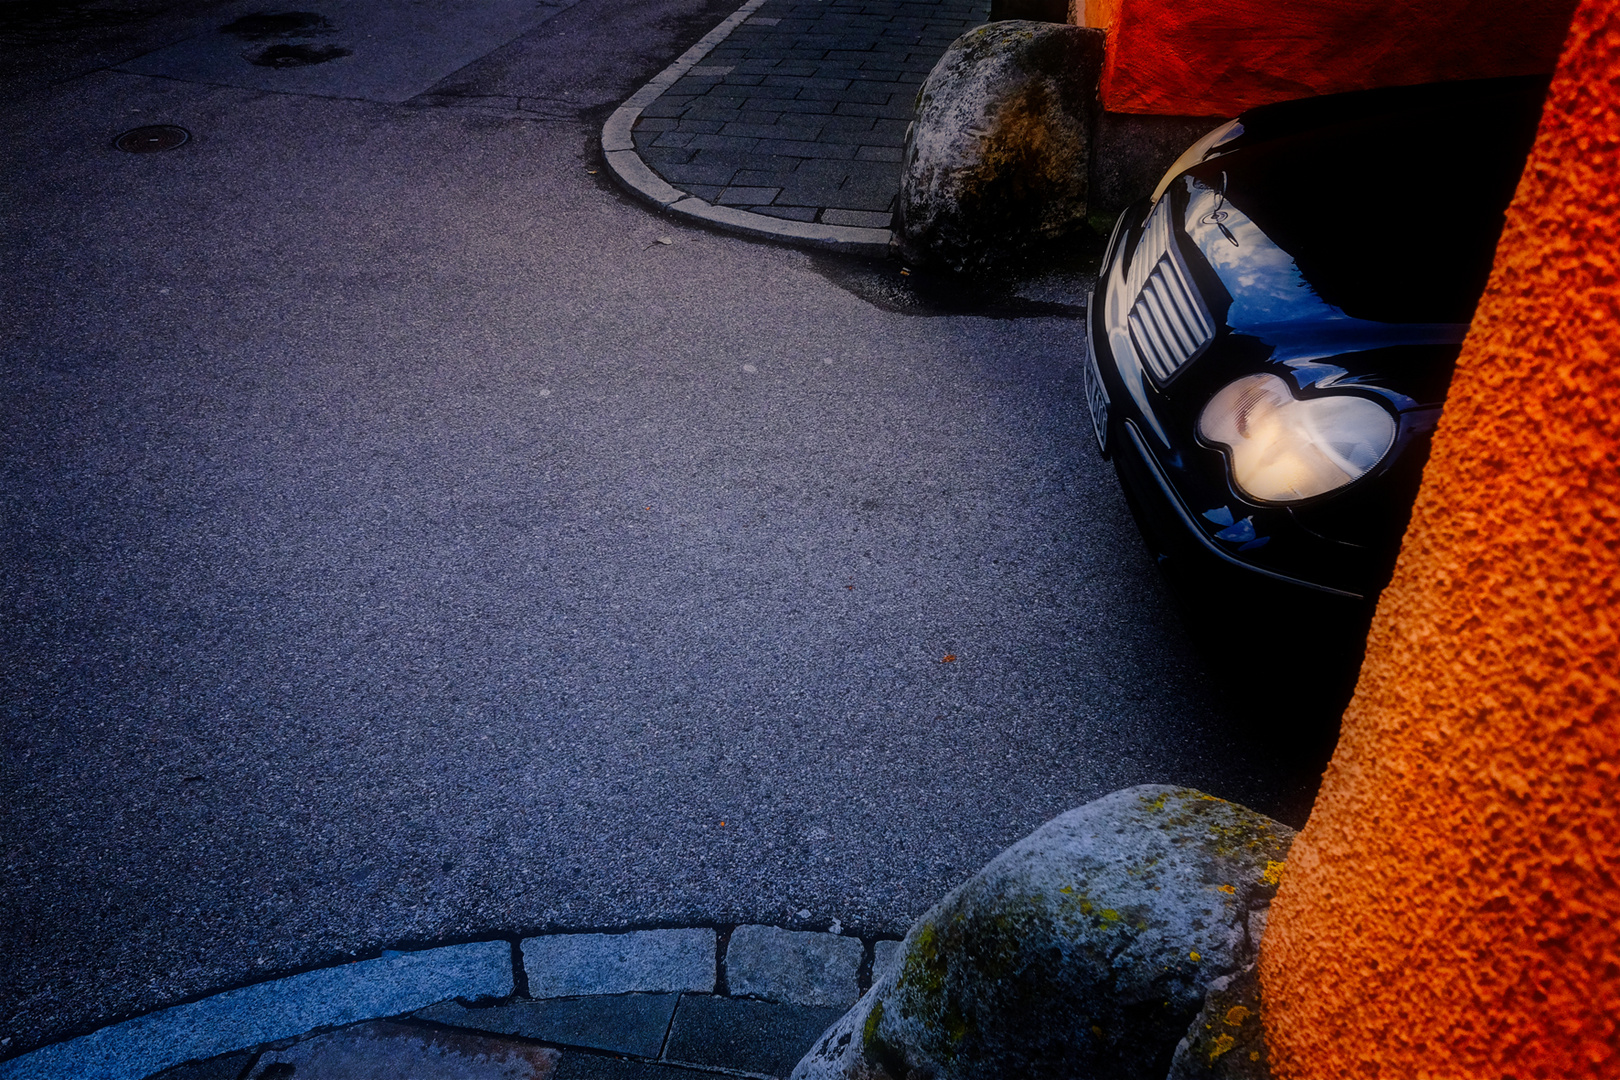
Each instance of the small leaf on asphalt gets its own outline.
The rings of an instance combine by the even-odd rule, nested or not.
[[[955,654],[947,654],[943,657],[941,662],[946,663],[954,662],[957,658]]]
[[[658,244],[665,245],[672,245],[674,241],[669,237],[658,237],[656,241]]]

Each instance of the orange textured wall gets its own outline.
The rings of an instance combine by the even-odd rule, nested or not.
[[[1291,854],[1260,954],[1266,1026],[1277,1074],[1287,1077],[1620,1077],[1620,431],[1620,0],[1582,0],[1481,306],[1463,351],[1393,581],[1381,598],[1361,679],[1313,812]]]
[[[1552,72],[1575,0],[1215,0],[1114,0],[1102,85],[1103,107],[1114,112],[1230,117],[1247,108],[1276,101],[1380,86]]]

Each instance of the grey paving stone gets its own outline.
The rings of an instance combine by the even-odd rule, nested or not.
[[[724,136],[778,139],[804,139],[813,140],[819,135],[823,122],[817,118],[770,124],[759,124],[740,122],[725,125],[721,132]]]
[[[720,185],[688,185],[687,194],[711,202],[717,200],[724,186]]]
[[[760,153],[776,156],[824,159],[853,159],[856,145],[820,141],[775,139],[759,141],[757,149]]]
[[[716,201],[723,205],[746,206],[769,204],[780,190],[774,187],[738,187],[734,186],[723,190]]]
[[[834,208],[827,208],[821,215],[820,220],[830,224],[872,228],[889,228],[892,222],[892,215],[888,213]]]
[[[664,1056],[669,1061],[727,1068],[779,1077],[787,1076],[820,1035],[844,1013],[845,1009],[783,1004],[739,998],[683,995],[674,1017]]]
[[[648,165],[670,179],[677,179],[670,170],[678,168],[686,168],[693,158],[695,151],[681,148],[667,148],[657,147],[649,144],[641,154]]]
[[[487,1008],[469,1008],[456,1002],[444,1002],[413,1014],[418,1018],[449,1026],[522,1037],[569,1046],[584,1047],[646,1057],[658,1057],[679,997],[675,994],[624,994],[516,1002]]]
[[[444,1080],[552,1080],[561,1056],[557,1050],[460,1031],[447,1031],[391,1022],[365,1024],[303,1040],[284,1050],[267,1052],[259,1058],[248,1080],[295,1076],[302,1080]]]
[[[815,185],[817,186],[785,187],[773,201],[773,206],[789,208],[812,208],[817,210],[828,205],[839,194],[836,185]]]
[[[640,931],[617,934],[563,934],[524,939],[520,944],[531,996],[537,998],[649,992],[713,991],[715,979],[716,935],[712,930],[698,928]]]
[[[645,132],[660,132],[676,130],[682,121],[674,118],[655,118],[643,116],[635,125],[634,131],[638,133]]]
[[[728,185],[738,169],[733,165],[684,164],[672,163],[668,165],[653,161],[649,156],[649,162],[667,181],[689,191],[692,184],[709,184],[723,186]]]
[[[899,163],[903,161],[904,153],[902,146],[862,146],[857,150],[856,161]]]
[[[809,114],[832,114],[835,110],[837,102],[830,100],[798,99],[780,99],[769,102],[765,107],[786,113],[791,112]]]
[[[846,1008],[858,998],[858,976],[865,949],[859,939],[826,933],[793,931],[771,926],[744,925],[732,932],[724,960],[729,993],[800,1005]],[[889,228],[888,216],[854,214],[828,210],[820,216],[824,223],[875,228]]]
[[[740,153],[754,150],[758,147],[760,139],[731,136],[723,134],[709,134],[693,133],[686,145],[693,150],[712,150]]]
[[[745,208],[753,212],[786,220],[791,220],[803,222],[813,222],[819,210],[815,207],[793,207],[772,205],[770,206],[754,206]]]
[[[903,942],[896,940],[880,940],[873,943],[874,955],[872,974],[872,979],[875,984],[880,977],[881,973],[894,963],[899,955]]]

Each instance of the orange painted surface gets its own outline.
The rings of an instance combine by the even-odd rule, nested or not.
[[[1456,375],[1393,581],[1381,598],[1361,678],[1314,810],[1291,853],[1260,955],[1266,1029],[1280,1077],[1620,1077],[1620,401],[1620,0],[1583,0]]]
[[[1103,107],[1115,112],[1228,117],[1257,105],[1302,97],[1382,86],[1552,72],[1576,0],[1209,0],[1114,0],[1102,85]]]

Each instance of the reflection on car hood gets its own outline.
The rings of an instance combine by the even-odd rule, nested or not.
[[[1538,123],[1545,82],[1539,79],[1511,79],[1381,91],[1273,106],[1243,115],[1241,134],[1223,144],[1217,154],[1189,171],[1187,178],[1214,195],[1219,210],[1241,210],[1274,246],[1288,253],[1313,292],[1349,317],[1378,322],[1430,323],[1467,322],[1484,287],[1502,225]]]
[[[1402,382],[1409,402],[1432,403],[1442,399],[1453,360],[1489,273],[1497,237],[1536,129],[1545,80],[1532,78],[1392,89],[1288,103],[1251,111],[1211,157],[1184,173],[1168,194],[1188,236],[1231,298],[1223,319],[1231,331],[1264,341],[1273,356],[1317,380],[1372,379],[1392,386]],[[1319,373],[1328,357],[1335,357],[1337,375]]]
[[[1271,359],[1294,368],[1299,384],[1324,386],[1334,382],[1372,380],[1400,394],[1396,407],[1408,408],[1442,400],[1456,350],[1467,332],[1467,323],[1384,322],[1354,318],[1321,297],[1293,257],[1270,239],[1249,216],[1195,176],[1185,176],[1183,220],[1184,231],[1219,278],[1231,299],[1223,321],[1234,332],[1254,337],[1270,347]]]

